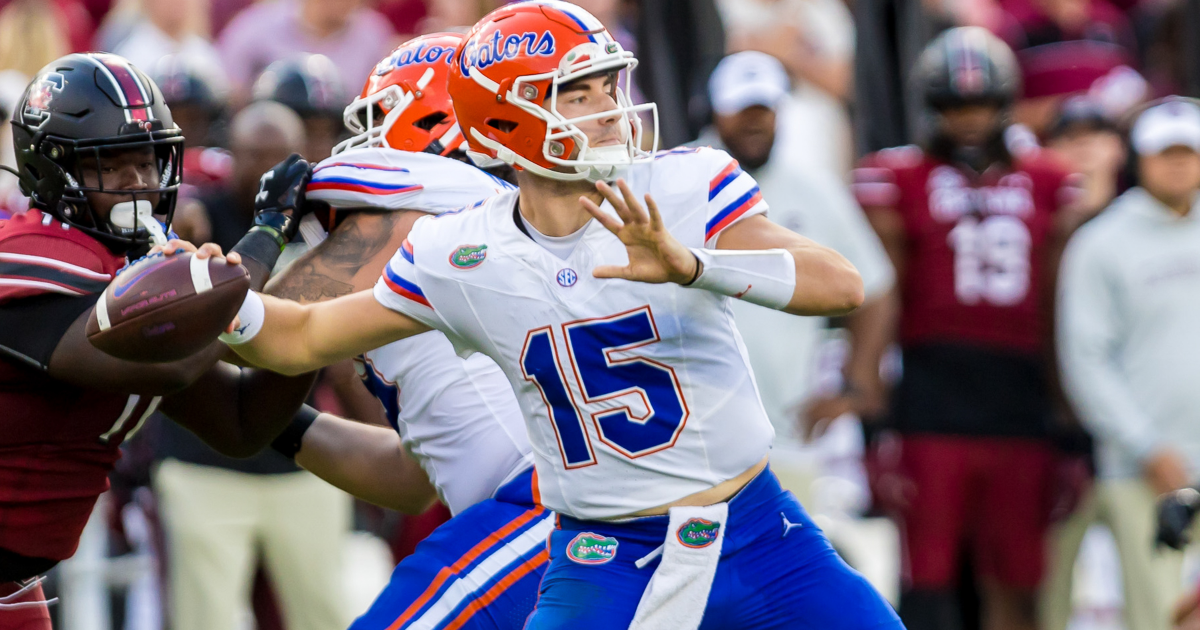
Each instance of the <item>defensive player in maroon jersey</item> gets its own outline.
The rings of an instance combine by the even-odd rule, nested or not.
[[[1004,141],[1009,108],[1020,89],[1014,56],[1007,46],[982,28],[952,28],[931,43],[919,60],[914,76],[929,110],[930,138],[924,147],[898,147],[868,156],[855,173],[855,191],[896,267],[902,303],[898,329],[904,373],[893,394],[890,421],[901,437],[894,487],[908,490],[890,497],[902,532],[904,571],[901,618],[910,630],[957,627],[959,618],[954,593],[962,559],[969,553],[982,591],[985,628],[1035,628],[1035,592],[1041,578],[1048,513],[1047,488],[1054,455],[1047,436],[1051,414],[1048,355],[1053,254],[1061,230],[1057,226],[1074,194],[1069,174],[1047,155],[1036,151],[1018,156],[1008,150]]]
[[[158,407],[226,454],[246,456],[265,446],[292,418],[309,389],[310,377],[292,379],[217,362],[226,351],[219,341],[191,358],[169,364],[139,364],[114,359],[91,346],[83,332],[92,305],[129,258],[143,254],[171,219],[180,178],[183,140],[156,85],[127,61],[114,55],[87,53],[66,56],[45,67],[32,81],[12,117],[20,185],[31,200],[32,209],[0,224],[0,460],[0,627],[7,629],[49,629],[49,617],[36,577],[73,553],[97,497],[107,488],[107,476],[119,454],[120,443]],[[298,222],[294,216],[310,168],[294,155],[265,180],[257,201],[256,225],[226,258],[230,264],[242,263],[251,271],[252,285],[259,289]],[[205,246],[197,256],[221,255],[218,247]]]

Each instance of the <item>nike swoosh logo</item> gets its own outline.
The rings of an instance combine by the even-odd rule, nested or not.
[[[138,280],[157,268],[158,265],[154,265],[144,270],[135,276],[126,283],[115,288],[113,294],[115,298],[119,298],[123,296]]]

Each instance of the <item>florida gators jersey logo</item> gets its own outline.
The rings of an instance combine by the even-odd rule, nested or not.
[[[451,255],[449,259],[451,264],[456,268],[465,270],[477,267],[485,261],[487,253],[487,244],[479,245],[463,245],[456,249]]]

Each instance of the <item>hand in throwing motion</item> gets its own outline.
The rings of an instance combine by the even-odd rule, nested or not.
[[[621,195],[605,182],[598,182],[595,187],[613,207],[619,218],[615,218],[601,210],[597,204],[586,197],[580,197],[581,205],[606,228],[620,239],[627,249],[629,262],[626,266],[605,265],[594,269],[593,275],[598,278],[616,278],[647,283],[659,283],[672,282],[683,285],[690,284],[699,274],[699,260],[665,228],[656,203],[649,194],[645,195],[645,208],[623,180],[618,179],[616,183]]]

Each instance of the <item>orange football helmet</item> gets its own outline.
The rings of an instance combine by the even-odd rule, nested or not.
[[[595,17],[571,3],[553,0],[532,0],[503,6],[477,22],[460,45],[450,71],[449,92],[469,147],[468,153],[480,166],[499,161],[557,180],[604,180],[613,178],[621,167],[651,159],[651,154],[640,150],[643,133],[639,112],[648,111],[653,122],[653,149],[658,145],[657,112],[654,104],[633,105],[630,96],[630,75],[638,60],[613,39]],[[569,120],[558,112],[557,97],[560,86],[593,74],[610,72],[618,73],[613,95],[618,106],[611,110]],[[577,123],[612,116],[615,111],[620,116],[623,144],[590,148],[586,134],[577,127]]]
[[[355,135],[334,147],[334,155],[357,147],[384,147],[413,152],[425,151],[441,155],[466,148],[446,87],[456,48],[464,38],[460,33],[436,33],[415,38],[399,46],[378,63],[364,85],[361,95],[344,109],[344,124]]]

